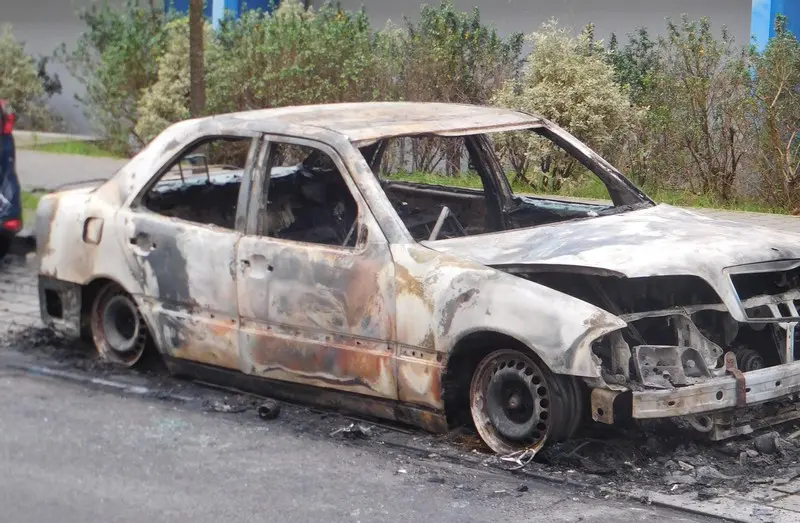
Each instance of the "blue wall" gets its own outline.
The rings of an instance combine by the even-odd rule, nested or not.
[[[774,36],[774,22],[775,18],[779,13],[787,16],[789,29],[795,35],[800,37],[800,0],[752,0],[751,29],[751,34],[755,45],[758,50],[762,50],[770,37]]]
[[[226,12],[231,12],[234,16],[238,16],[243,9],[260,9],[264,11],[270,11],[273,4],[277,5],[279,0],[205,0],[205,6],[204,10],[205,16],[211,20],[215,28],[219,22],[224,17]],[[177,12],[188,13],[189,0],[167,0],[168,4],[172,6]]]
[[[179,12],[188,13],[189,0],[167,0],[167,5],[172,7]],[[213,0],[206,0],[204,10],[205,16],[210,18],[212,15],[212,6]]]

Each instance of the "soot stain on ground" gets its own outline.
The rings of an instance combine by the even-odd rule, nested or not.
[[[697,493],[698,499],[709,499],[734,492],[745,493],[764,487],[780,487],[800,478],[800,424],[795,422],[721,442],[706,441],[667,421],[631,425],[625,430],[598,425],[587,426],[575,439],[545,447],[526,467],[524,471],[559,480],[567,477],[595,489],[589,496],[600,495],[610,488],[624,492],[644,489],[673,494]],[[161,390],[165,397],[176,391],[191,399],[190,406],[208,411],[252,418],[252,422],[277,423],[304,438],[336,438],[346,445],[368,446],[393,456],[404,463],[402,456],[410,453],[418,465],[431,460],[457,461],[475,466],[492,466],[509,469],[508,465],[488,450],[472,428],[466,427],[456,429],[445,435],[433,435],[395,424],[346,416],[334,411],[284,404],[278,419],[260,422],[257,412],[264,399],[248,394],[202,384],[191,383],[168,375],[163,365],[153,364],[142,370],[123,369],[98,360],[90,344],[70,341],[47,329],[29,327],[15,330],[0,340],[0,349],[13,350],[35,357],[39,364],[71,369],[100,377],[123,377],[143,379],[155,390]],[[449,481],[438,474],[433,482]]]

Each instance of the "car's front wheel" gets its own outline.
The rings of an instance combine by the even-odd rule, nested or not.
[[[100,356],[108,361],[130,367],[136,364],[141,359],[146,347],[147,337],[147,330],[137,306],[132,297],[118,285],[114,283],[109,283],[98,292],[93,302],[90,315],[90,325],[93,342]]]
[[[571,436],[577,428],[582,416],[582,401],[579,388],[571,378],[555,375],[529,355],[517,350],[505,349],[492,352],[480,361],[473,375],[470,388],[470,409],[475,426],[483,441],[494,451],[500,454],[508,454],[525,449],[538,450],[547,442],[561,441]]]

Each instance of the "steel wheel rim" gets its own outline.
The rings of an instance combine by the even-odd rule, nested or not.
[[[520,449],[541,448],[552,431],[551,398],[552,390],[541,368],[530,357],[513,350],[496,351],[481,362],[475,372],[470,389],[470,400],[473,419],[480,436],[497,453],[509,453]]]

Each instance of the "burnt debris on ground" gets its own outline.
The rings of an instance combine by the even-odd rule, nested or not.
[[[677,494],[693,492],[702,500],[737,492],[746,493],[760,487],[780,487],[800,478],[800,423],[795,422],[721,442],[704,441],[695,433],[665,421],[630,426],[625,430],[592,424],[575,438],[566,442],[548,445],[526,467],[527,471],[546,476],[574,478],[578,482],[602,490],[614,488],[624,491],[640,489]],[[302,406],[288,405],[233,390],[222,390],[199,383],[193,390],[201,396],[200,407],[208,411],[223,413],[244,413],[270,420],[280,416],[280,422],[305,435],[324,438],[336,438],[351,444],[413,447],[422,458],[451,458],[508,469],[515,468],[492,453],[470,427],[460,427],[445,435],[432,435],[398,426]],[[13,332],[0,341],[0,348],[11,348],[34,356],[44,364],[54,364],[104,376],[130,374],[148,378],[162,388],[171,389],[180,386],[181,380],[168,376],[165,370],[151,367],[145,370],[122,369],[99,360],[89,345],[66,341],[56,333],[44,328],[25,328]]]

